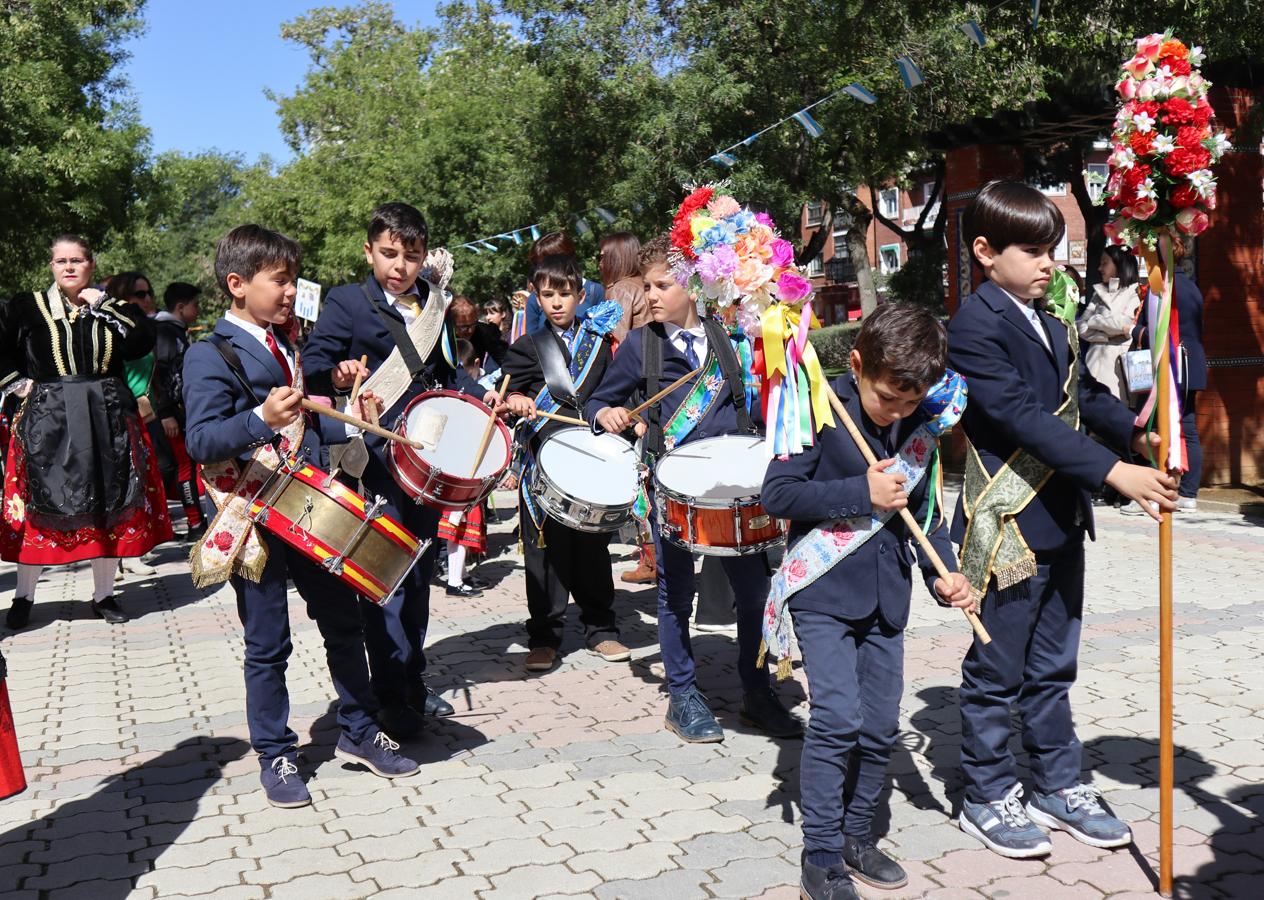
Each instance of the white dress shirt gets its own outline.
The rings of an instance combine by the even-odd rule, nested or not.
[[[708,343],[704,327],[701,323],[690,329],[684,329],[673,323],[665,323],[664,327],[668,339],[676,350],[685,355],[686,341],[684,337],[686,333],[692,336],[692,348],[698,359],[700,364],[705,361],[708,349]]]
[[[1030,323],[1034,331],[1044,346],[1052,352],[1050,341],[1043,324],[1040,320],[1038,311],[1034,309],[1030,302],[1025,302],[1019,299],[1009,292],[1005,292]]]
[[[411,297],[420,305],[421,301],[418,287],[415,283],[409,290],[400,295],[394,295],[384,290],[384,294],[390,303],[402,316],[406,325],[410,325],[417,316],[411,302],[401,301],[400,297]]]

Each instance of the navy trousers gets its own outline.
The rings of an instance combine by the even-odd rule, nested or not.
[[[1186,443],[1188,462],[1188,470],[1181,475],[1179,486],[1179,496],[1187,498],[1196,498],[1200,486],[1203,454],[1197,429],[1196,408],[1199,391],[1191,391],[1186,398],[1182,412],[1181,427]]]
[[[285,675],[292,648],[287,599],[287,582],[292,579],[323,639],[328,667],[340,703],[336,720],[350,738],[358,742],[367,738],[375,727],[371,715],[375,708],[365,657],[363,632],[355,594],[311,561],[264,532],[269,557],[259,583],[235,575],[230,579],[236,594],[238,614],[244,630],[245,650],[244,666],[247,721],[253,749],[265,760],[293,753],[299,739],[288,723],[290,707]]]
[[[791,615],[809,684],[810,718],[804,740],[800,773],[801,808],[805,851],[826,851],[841,857],[844,835],[869,838],[891,753],[898,733],[900,702],[903,689],[903,631],[883,624],[876,613],[862,621],[849,621],[833,614],[792,608]]]
[[[422,676],[426,668],[424,646],[429,617],[429,591],[438,549],[436,537],[440,515],[439,511],[416,503],[406,495],[386,469],[374,458],[366,467],[361,480],[367,499],[380,495],[386,499],[385,512],[400,522],[421,541],[430,539],[433,543],[414,567],[400,589],[382,606],[362,598],[360,604],[374,693],[382,707],[399,706],[418,701],[422,690]]]
[[[670,694],[685,693],[695,685],[695,667],[689,629],[695,595],[694,557],[691,553],[662,538],[656,517],[651,516],[651,530],[656,549],[659,643]],[[761,625],[770,584],[770,576],[765,553],[719,558],[735,596],[738,652],[738,673],[745,692],[767,688],[769,681],[767,668],[755,665],[762,636]]]
[[[987,647],[975,641],[963,661],[959,703],[962,726],[962,766],[968,800],[977,803],[998,801],[1019,781],[1016,761],[1008,746],[1011,733],[1011,709],[1016,703],[1022,719],[1022,744],[1029,754],[1032,779],[1038,792],[1050,793],[1079,783],[1082,748],[1074,730],[1068,694],[1076,678],[1083,603],[1084,551],[1082,539],[1075,539],[1060,550],[1037,553],[1037,575],[999,593],[993,584],[984,598],[980,615],[993,640]]]

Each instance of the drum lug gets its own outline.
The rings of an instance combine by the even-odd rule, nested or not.
[[[383,510],[387,502],[385,497],[378,495],[374,495],[373,502],[367,506],[365,512],[366,518],[371,520],[379,518],[384,515]]]

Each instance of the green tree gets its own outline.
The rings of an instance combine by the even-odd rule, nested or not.
[[[145,157],[148,133],[141,125],[115,68],[125,57],[121,44],[140,30],[143,0],[8,0],[0,6],[0,207],[6,212],[0,222],[0,292],[27,291],[48,281],[47,245],[60,231],[76,231],[98,243],[111,228],[125,227]]]

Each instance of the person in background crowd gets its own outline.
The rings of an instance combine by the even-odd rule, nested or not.
[[[648,324],[652,319],[645,297],[639,259],[640,243],[637,237],[629,232],[613,232],[602,237],[599,243],[599,266],[606,297],[619,302],[623,309],[623,318],[613,332],[614,340],[622,343],[629,330]]]
[[[1140,306],[1141,297],[1138,288],[1139,277],[1136,257],[1126,247],[1110,246],[1105,248],[1099,264],[1100,282],[1094,285],[1077,324],[1085,363],[1091,374],[1119,400],[1128,402],[1127,381],[1123,366],[1123,358],[1128,349]]]
[[[444,574],[447,596],[475,597],[480,596],[486,583],[466,574],[466,561],[469,554],[480,556],[487,552],[487,512],[484,504],[478,504],[464,514],[448,511],[441,516],[437,533],[438,537],[446,542],[446,570]],[[473,346],[468,340],[457,338],[456,350],[459,361],[471,379],[476,382],[483,377],[478,355]]]
[[[153,325],[138,306],[90,288],[94,266],[91,247],[81,236],[61,235],[51,243],[50,266],[55,283],[42,292],[22,294],[0,304],[0,391],[28,378],[24,401],[13,423],[0,519],[0,558],[18,564],[15,594],[5,624],[15,630],[28,625],[41,568],[89,559],[93,573],[92,613],[114,625],[129,619],[113,595],[113,579],[120,557],[141,555],[172,536],[161,483],[134,399],[124,380],[124,361],[145,357],[154,345]]]
[[[546,257],[560,255],[578,258],[575,246],[570,237],[563,232],[549,232],[538,238],[529,251],[527,261],[529,270]],[[526,301],[525,333],[532,333],[548,326],[548,319],[534,292],[530,292]],[[605,299],[605,291],[602,285],[584,278],[584,297],[576,312],[577,318],[583,318],[591,306],[601,302]]]
[[[174,481],[178,487],[179,499],[186,517],[187,530],[183,538],[190,543],[198,540],[207,530],[201,507],[201,486],[197,468],[188,455],[184,442],[183,361],[189,346],[188,327],[198,320],[200,288],[186,282],[172,282],[164,292],[164,309],[155,316],[156,341],[155,348],[156,416],[174,461]]]
[[[498,327],[479,320],[479,308],[466,295],[455,295],[448,307],[448,313],[457,339],[468,341],[474,352],[474,361],[486,372],[499,370],[509,346]]]
[[[506,343],[510,343],[510,336],[512,324],[512,311],[507,300],[497,297],[483,301],[481,305],[481,321],[495,327],[499,330],[501,337]]]
[[[145,426],[144,440],[148,441],[151,451],[164,482],[164,506],[165,502],[165,484],[174,473],[174,460],[167,442],[156,419],[155,407],[158,403],[160,390],[154,383],[155,358],[152,351],[144,356],[124,363],[125,379],[136,400],[141,419]],[[145,275],[137,271],[126,271],[111,276],[104,281],[104,291],[110,296],[134,304],[144,310],[147,317],[153,317],[154,298],[151,283]],[[124,573],[146,577],[155,575],[158,571],[145,558],[122,558],[114,578],[116,583],[124,581]]]

